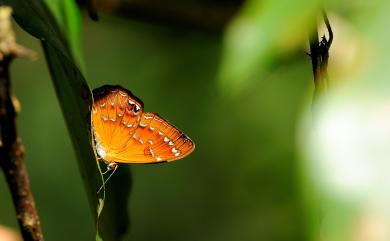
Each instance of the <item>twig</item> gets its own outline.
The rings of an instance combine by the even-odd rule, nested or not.
[[[3,171],[9,188],[11,193],[23,239],[30,241],[41,241],[43,238],[39,220],[32,195],[26,170],[22,158],[24,154],[24,148],[20,140],[17,136],[16,125],[15,121],[17,112],[15,108],[13,99],[11,93],[11,86],[9,72],[9,67],[13,58],[19,56],[32,52],[25,49],[21,46],[16,44],[13,31],[10,27],[11,23],[7,23],[7,16],[9,20],[12,9],[8,7],[0,7],[0,17],[2,20],[0,27],[0,139],[0,166]]]
[[[328,43],[328,47],[329,49],[333,41],[333,33],[329,20],[325,11],[324,9],[322,12],[325,24],[327,28],[329,36],[329,40],[327,41]]]
[[[331,46],[333,39],[333,32],[330,25],[328,18],[325,11],[323,11],[323,19],[326,25],[328,32],[329,38],[328,40],[324,35],[319,43],[317,25],[309,38],[310,48],[310,52],[309,56],[311,57],[313,73],[315,88],[313,99],[315,101],[320,93],[324,92],[327,87],[327,83],[328,75],[327,70],[329,55],[329,50]]]

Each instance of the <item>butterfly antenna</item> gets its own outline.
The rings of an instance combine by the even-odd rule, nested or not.
[[[113,171],[111,173],[106,180],[104,180],[104,181],[100,188],[98,189],[97,194],[101,193],[100,192],[110,179],[113,175],[117,169],[118,167],[118,165],[116,165],[112,168],[110,168],[110,166],[107,167],[107,170],[103,173],[102,173],[103,175],[110,171],[111,170]]]

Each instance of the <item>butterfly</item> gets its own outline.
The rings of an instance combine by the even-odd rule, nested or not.
[[[116,170],[118,163],[157,163],[168,162],[180,159],[188,155],[194,150],[195,146],[192,140],[177,128],[166,120],[157,114],[143,111],[144,107],[143,102],[128,90],[118,85],[105,85],[93,90],[93,102],[91,114],[91,122],[95,151],[99,159],[103,161],[107,164],[107,170]]]

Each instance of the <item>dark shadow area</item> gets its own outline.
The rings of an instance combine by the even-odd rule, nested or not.
[[[227,25],[243,4],[245,0],[172,0],[168,1],[154,0],[117,0],[113,1],[101,0],[96,0],[95,3],[97,9],[102,13],[108,13],[133,20],[138,20],[154,24],[184,29],[194,29],[211,32],[216,31],[220,32]],[[85,0],[80,0],[79,3],[85,6]]]

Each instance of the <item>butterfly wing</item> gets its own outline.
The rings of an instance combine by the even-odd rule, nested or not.
[[[143,103],[129,91],[119,86],[110,86],[106,85],[94,90],[93,92],[94,102],[92,109],[92,128],[96,144],[96,149],[99,156],[108,162],[114,162],[111,154],[121,151],[130,139],[131,136],[136,129],[141,118],[143,109]]]
[[[104,86],[94,90],[94,102],[92,112],[92,126],[96,144],[97,154],[107,162],[134,163],[153,163],[171,161],[185,157],[193,151],[194,147],[194,143],[184,134],[166,120],[154,113],[143,113],[143,103],[129,91],[119,86]]]
[[[144,113],[138,126],[134,132],[131,139],[123,150],[115,155],[117,162],[130,163],[147,163],[168,162],[183,158],[191,153],[194,149],[194,142],[174,126],[155,113]]]

